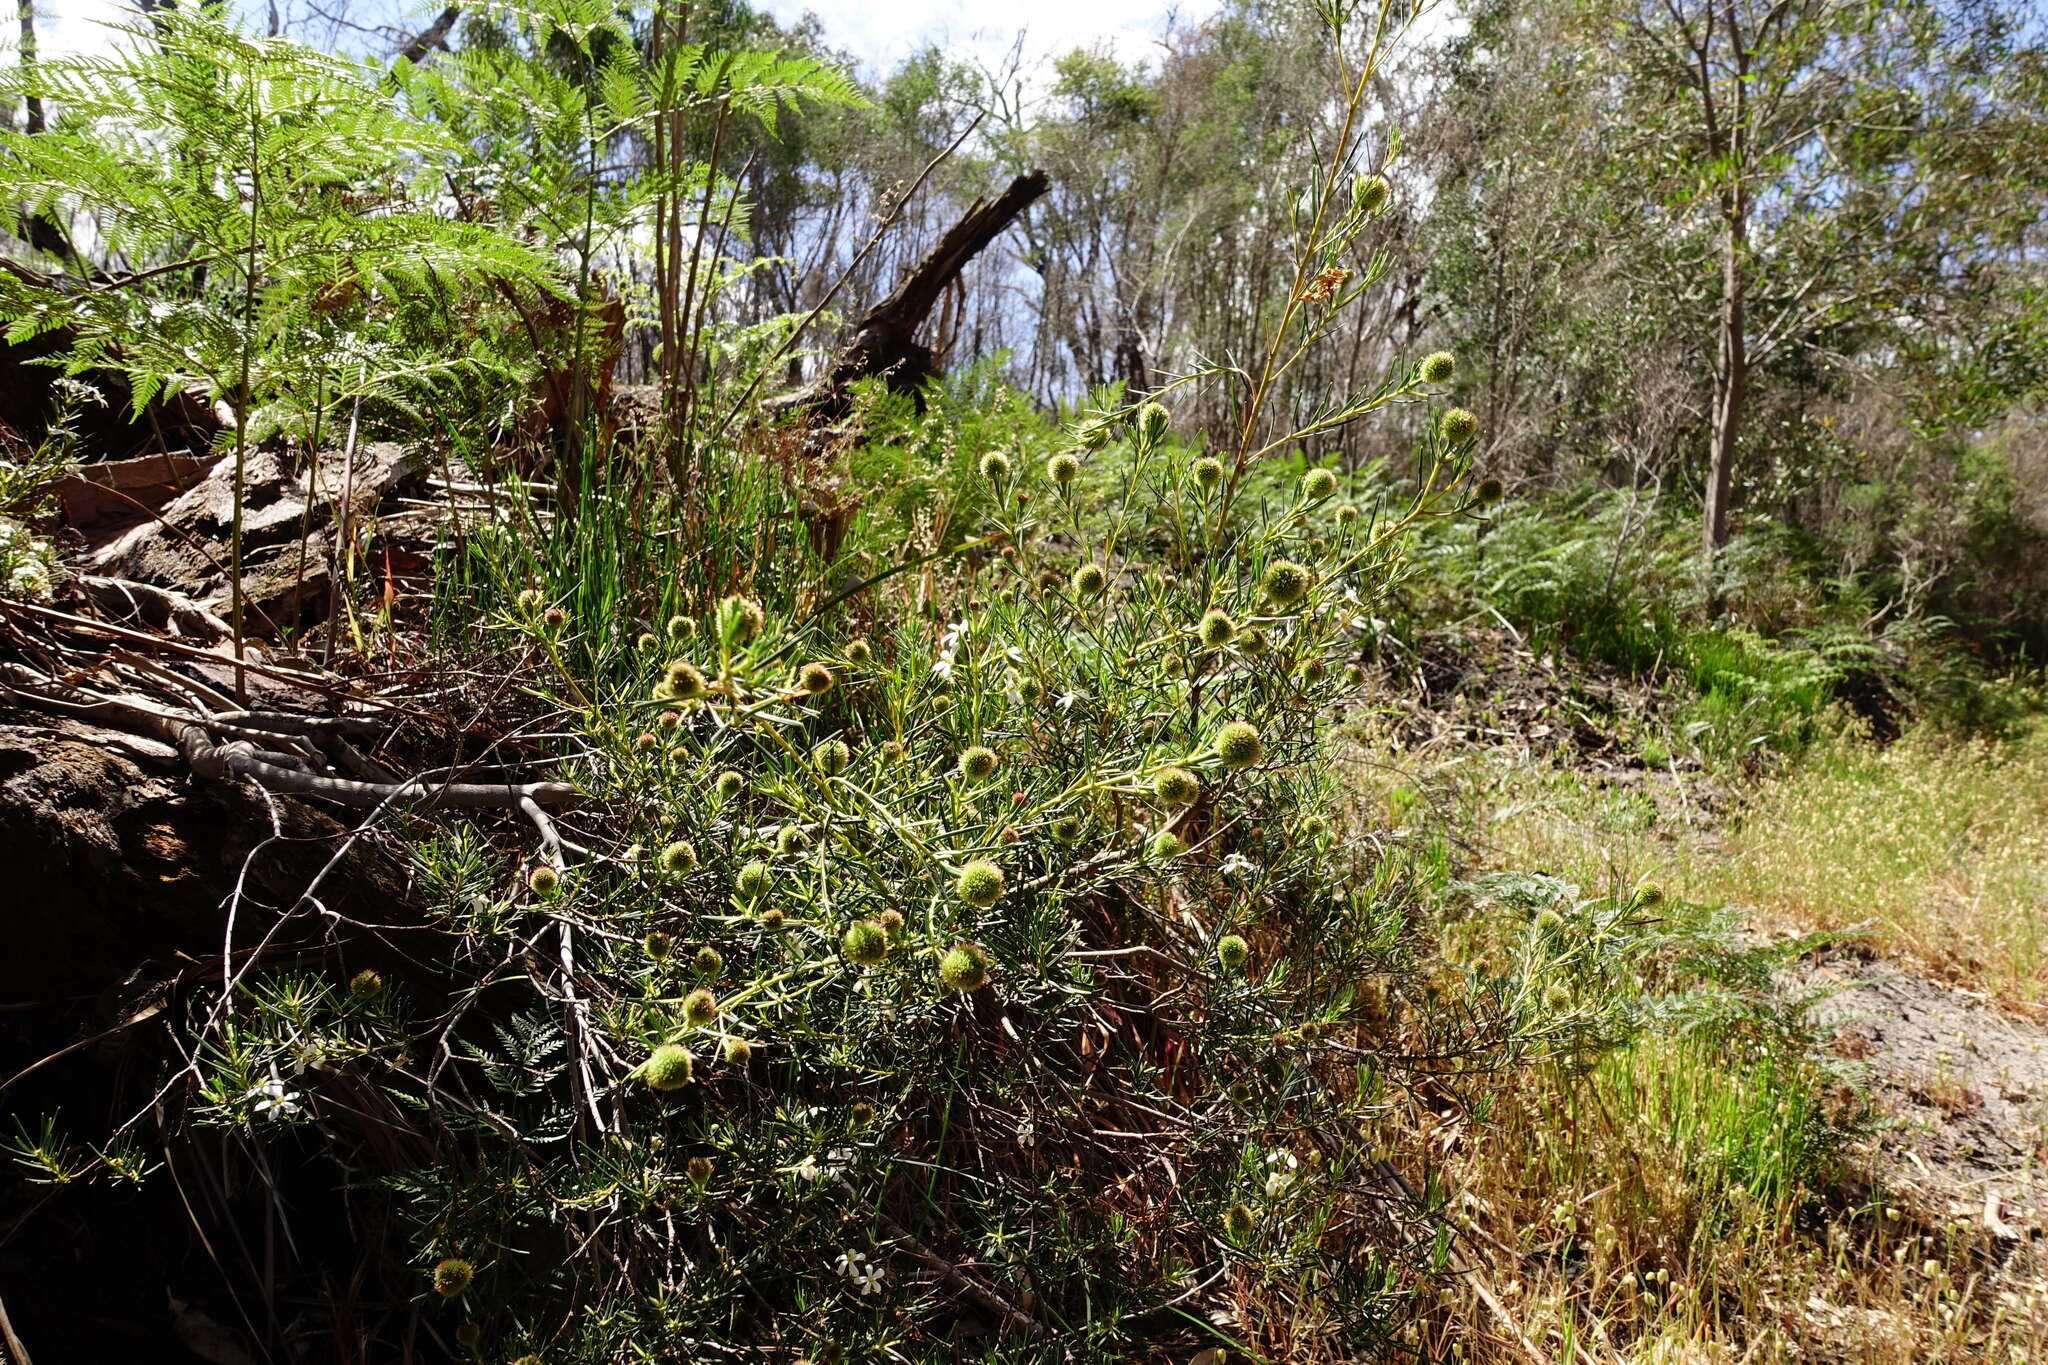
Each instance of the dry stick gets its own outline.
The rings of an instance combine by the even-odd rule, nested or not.
[[[170,653],[218,664],[226,661],[217,653],[30,603],[0,598],[0,615],[10,612],[21,612],[59,622],[68,626]],[[403,709],[395,703],[372,697],[356,697],[314,676],[243,661],[239,666],[249,673],[296,685],[330,698],[348,698],[394,711]]]
[[[336,618],[343,591],[342,577],[346,555],[353,549],[351,533],[354,487],[354,465],[361,400],[359,393],[353,404],[343,455],[343,491],[336,514],[335,558],[330,573],[328,613],[323,644],[323,664],[332,665]]]
[[[7,1314],[4,1300],[0,1300],[0,1339],[4,1339],[5,1348],[11,1365],[32,1365],[31,1359],[24,1345],[16,1333]]]
[[[317,797],[352,806],[411,805],[418,809],[490,809],[517,806],[526,801],[544,805],[564,805],[580,799],[579,789],[567,783],[442,783],[421,776],[396,783],[367,782],[316,775],[277,762],[279,755],[260,750],[247,739],[215,745],[205,717],[189,712],[168,710],[138,699],[103,696],[66,685],[23,666],[0,663],[0,686],[25,700],[140,729],[178,747],[196,775],[223,781],[249,781],[271,793]]]

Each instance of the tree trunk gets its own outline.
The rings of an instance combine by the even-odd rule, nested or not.
[[[1709,467],[1704,506],[1703,542],[1711,565],[1727,538],[1729,505],[1746,396],[1747,367],[1745,291],[1742,262],[1746,240],[1746,226],[1739,210],[1727,219],[1724,243],[1720,315]],[[1718,577],[1709,594],[1712,604],[1719,605]]]

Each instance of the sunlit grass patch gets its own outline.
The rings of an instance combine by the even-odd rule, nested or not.
[[[1949,740],[1917,732],[1886,748],[1844,739],[1819,748],[1790,775],[1757,791],[1729,835],[1725,856],[1706,872],[1704,887],[1769,914],[1821,929],[1867,929],[1880,951],[1906,953],[1943,974],[2036,1006],[2048,1001],[2048,742],[2039,736],[2013,744]]]

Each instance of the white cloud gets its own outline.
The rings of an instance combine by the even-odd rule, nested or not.
[[[37,47],[47,56],[94,53],[107,51],[119,36],[109,25],[130,25],[139,21],[140,15],[133,5],[117,0],[44,0],[36,6]]]
[[[868,75],[883,74],[920,47],[936,43],[956,57],[978,59],[992,66],[1003,61],[1020,38],[1027,60],[1104,43],[1125,61],[1146,57],[1175,14],[1183,20],[1204,18],[1218,7],[1218,0],[1032,0],[1025,4],[974,0],[767,0],[763,7],[786,25],[815,12],[830,43],[853,53]]]

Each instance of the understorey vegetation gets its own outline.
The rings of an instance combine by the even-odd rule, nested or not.
[[[1955,290],[2002,340],[1984,366],[1891,316],[1915,305],[1900,276],[1959,247],[1916,219],[1866,277],[1836,267],[1897,203],[1772,186],[1808,145],[1696,158],[1697,184],[1637,183],[1601,159],[1571,189],[1601,245],[1584,307],[1496,221],[1559,222],[1494,171],[1578,143],[1570,91],[1632,91],[1636,137],[1696,150],[1658,15],[1504,124],[1545,7],[1475,6],[1447,38],[1430,9],[1342,0],[1230,7],[1153,72],[1081,52],[1056,63],[1042,119],[931,54],[877,87],[742,5],[458,5],[387,59],[252,33],[232,6],[151,9],[98,56],[41,53],[26,8],[0,132],[6,399],[0,399],[0,836],[19,870],[29,966],[0,971],[13,1036],[0,1051],[0,1355],[9,1359],[623,1362],[2037,1359],[2048,1341],[2032,1205],[2048,1075],[1949,1064],[1907,1085],[1835,1002],[1873,949],[2025,1019],[2041,1006],[2040,686],[2030,376],[2025,163],[1985,192],[1982,273]],[[1931,10],[1903,29],[1820,5],[1733,53],[1811,65],[1765,94],[1841,140],[1841,177],[1961,174],[1938,145],[1972,118],[2022,147],[2006,115],[2038,94],[2022,36],[1982,21],[1983,105],[1933,98],[1897,140],[1899,62],[1949,49]],[[1705,276],[1769,303],[1752,388],[1776,433],[1756,459],[1728,364],[1659,390]],[[966,328],[1003,271],[1037,273],[1035,332]],[[1897,1098],[1973,1129],[1903,1171]],[[1881,395],[1765,351],[1869,360]],[[1910,460],[1876,430],[1907,410],[1926,447]],[[1934,509],[1914,480],[1951,469],[1957,505]],[[1877,63],[1862,95],[1837,80],[1849,53]],[[1213,203],[1161,169],[1184,149]],[[1839,464],[1898,457],[1845,492]],[[1620,308],[1627,273],[1670,296]]]

